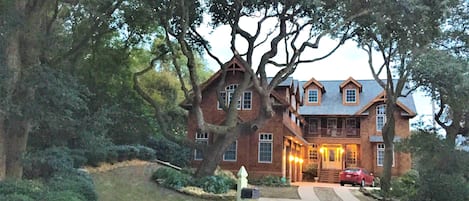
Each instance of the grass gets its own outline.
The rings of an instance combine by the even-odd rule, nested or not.
[[[131,200],[146,201],[162,200],[169,201],[201,201],[206,200],[183,194],[160,186],[150,180],[152,173],[160,166],[156,164],[144,163],[134,163],[130,162],[127,166],[113,166],[105,165],[90,172],[92,176],[98,193],[99,201],[127,201]],[[297,186],[285,187],[272,187],[258,186],[262,197],[273,198],[279,198],[300,199]]]
[[[99,201],[127,201],[131,200],[146,201],[162,200],[175,201],[203,201],[200,199],[185,195],[159,186],[150,180],[151,174],[158,166],[151,163],[150,165],[122,167],[104,172],[92,173],[93,178],[95,183],[99,198]]]
[[[300,197],[298,193],[298,186],[284,187],[274,187],[258,186],[260,187],[256,187],[260,190],[260,193],[261,197],[274,198],[281,198],[296,199],[300,199]]]

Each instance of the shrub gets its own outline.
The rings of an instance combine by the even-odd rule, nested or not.
[[[200,188],[204,189],[205,192],[208,192],[218,194],[225,193],[236,185],[236,181],[228,177],[219,175],[214,175],[216,176],[210,176],[204,177],[195,181],[196,186],[200,187]]]
[[[0,200],[17,201],[23,201],[38,200],[41,195],[45,190],[45,186],[41,182],[32,180],[8,180],[0,182]]]
[[[107,153],[106,162],[113,164],[117,162],[118,160],[118,152],[116,147],[118,146],[110,146],[109,148],[108,146]]]
[[[139,153],[139,149],[134,146],[128,145],[117,145],[112,148],[117,152],[117,160],[120,162],[137,158],[137,156]]]
[[[15,194],[1,195],[0,196],[0,201],[34,201],[36,200],[26,195],[14,193]]]
[[[106,148],[98,147],[96,148],[95,148],[88,150],[85,151],[85,156],[87,159],[87,164],[95,167],[99,166],[100,163],[106,161],[107,155],[107,150]]]
[[[191,176],[174,169],[167,167],[163,167],[159,168],[153,173],[152,178],[153,180],[162,185],[168,187],[172,188],[179,189],[188,185],[191,179]]]
[[[84,199],[90,201],[97,201],[97,195],[93,181],[89,174],[76,170],[71,171],[61,172],[56,174],[50,179],[48,180],[47,185],[49,186],[49,190],[58,192],[63,191],[68,191],[83,195]]]
[[[303,172],[303,174],[306,180],[310,180],[311,182],[315,177],[319,176],[317,174],[318,168],[318,164],[310,164],[306,166]]]
[[[63,170],[68,170],[74,168],[74,160],[71,155],[71,150],[65,147],[52,147],[44,150],[38,151],[31,153],[26,154],[23,162],[24,174],[25,178],[26,178],[49,177],[55,172]]]
[[[81,149],[72,149],[71,152],[71,156],[73,160],[73,164],[74,168],[78,168],[83,167],[86,163],[87,165],[88,160],[85,156],[85,151]]]
[[[390,193],[391,193],[392,196],[401,198],[403,200],[407,200],[410,198],[414,198],[416,194],[417,190],[417,185],[419,177],[418,172],[414,170],[412,170],[400,177],[397,177],[392,179],[391,184],[392,189]]]
[[[151,160],[156,158],[156,153],[154,149],[141,145],[136,145],[138,146],[134,146],[138,149],[138,153],[137,158],[141,160]]]
[[[52,191],[45,194],[42,198],[42,200],[51,201],[86,201],[85,197],[82,195],[78,193],[71,191],[67,190],[65,191]]]
[[[148,143],[147,141],[147,146],[155,150],[156,157],[160,160],[166,161],[171,163],[180,167],[185,167],[188,163],[191,156],[191,149],[173,142],[163,137],[156,137],[154,138],[149,138]]]
[[[267,176],[265,176],[258,179],[255,179],[251,180],[251,183],[257,185],[265,186],[280,187],[286,187],[290,186],[290,184],[285,178],[277,176],[273,176],[269,175]]]

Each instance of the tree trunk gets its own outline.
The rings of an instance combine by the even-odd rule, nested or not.
[[[223,150],[221,144],[213,144],[203,153],[204,157],[203,160],[197,170],[195,174],[196,177],[201,178],[201,177],[213,175],[218,165],[221,161],[224,153],[227,149]]]
[[[382,134],[383,136],[383,140],[385,147],[383,170],[383,176],[381,180],[381,189],[386,199],[388,196],[391,185],[392,168],[393,162],[393,151],[394,149],[393,142],[395,134],[395,119],[394,114],[396,110],[396,106],[395,101],[394,102],[390,96],[386,101],[386,122],[384,126]]]
[[[447,126],[444,126],[446,134],[446,142],[449,147],[455,147],[455,143],[456,137],[459,133],[461,130],[460,121],[461,123],[463,116],[464,118],[464,113],[461,111],[456,111],[452,109],[452,114],[453,112],[452,118],[453,116],[451,125]]]
[[[3,115],[0,115],[0,181],[4,180],[5,179],[6,167],[6,144],[7,146],[6,139],[6,134],[4,124],[4,119],[5,119]]]
[[[28,136],[31,127],[29,121],[25,120],[10,120],[8,126],[7,147],[6,156],[6,178],[18,179],[22,178],[23,171],[23,167],[22,160],[23,156],[26,151]]]
[[[211,135],[215,137],[214,143],[209,146],[203,153],[204,157],[202,161],[195,174],[196,177],[201,178],[199,177],[209,176],[214,174],[216,170],[218,165],[221,161],[225,152],[230,145],[238,138],[239,134],[234,132],[229,134],[216,136],[215,135]]]

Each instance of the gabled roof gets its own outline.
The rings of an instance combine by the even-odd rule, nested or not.
[[[362,93],[358,94],[360,102],[356,105],[344,105],[342,94],[339,92],[324,93],[322,96],[321,105],[311,106],[304,105],[300,107],[299,112],[302,115],[366,115],[369,107],[378,102],[384,101],[384,89],[374,80],[359,80],[358,82],[362,85],[363,91]],[[416,116],[416,109],[412,95],[411,94],[406,97],[402,97],[398,98],[398,106],[405,111],[407,116]],[[321,81],[325,89],[337,89],[345,81],[339,80],[335,81]],[[302,92],[301,97],[304,97],[304,92]],[[302,83],[308,83],[305,81],[301,82]]]
[[[318,81],[314,78],[311,78],[310,80],[305,83],[303,83],[303,89],[305,89],[311,85],[312,84],[314,84],[320,88],[322,93],[325,93],[326,92],[325,88],[322,83]]]
[[[351,83],[355,85],[356,85],[359,90],[359,92],[362,92],[362,84],[361,84],[356,80],[351,77],[349,77],[349,78],[340,84],[339,89],[342,94],[343,90],[343,89],[347,84]]]
[[[239,71],[244,72],[246,71],[245,67],[242,64],[242,58],[238,56],[234,56],[231,60],[224,64],[225,67],[227,67],[227,71]],[[206,81],[200,85],[200,88],[202,92],[209,86],[213,84],[216,81],[222,76],[223,71],[224,70],[220,69]],[[273,91],[270,95],[274,98],[274,105],[279,106],[289,106],[289,103],[280,96],[277,92]],[[181,108],[187,109],[191,109],[189,108],[193,105],[192,104],[188,99],[185,99],[179,104]],[[294,78],[290,77],[284,81],[280,84],[284,84],[284,85],[289,83],[290,84],[286,86],[291,86],[293,83],[293,79]]]

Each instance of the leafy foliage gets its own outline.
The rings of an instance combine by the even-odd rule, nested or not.
[[[201,187],[206,192],[208,192],[218,194],[224,193],[228,192],[229,189],[234,189],[236,184],[236,181],[229,177],[220,175],[215,175],[213,176],[209,176],[200,178],[195,181],[195,185]]]
[[[9,180],[0,182],[0,200],[15,200],[19,201],[40,200],[41,194],[48,188],[42,184],[42,183],[38,181],[28,180]]]
[[[469,155],[467,152],[456,150],[443,139],[440,138],[433,132],[421,130],[415,132],[410,138],[403,141],[403,144],[399,145],[399,149],[411,152],[416,160],[416,171],[419,173],[412,172],[397,181],[397,191],[395,194],[401,196],[401,199],[406,200],[469,200],[469,176],[467,173],[469,170],[466,164],[469,162]]]
[[[228,174],[221,173],[221,174],[199,178],[195,178],[190,175],[193,173],[186,171],[179,171],[172,168],[166,167],[161,167],[154,172],[151,179],[162,185],[171,188],[177,189],[191,185],[196,186],[202,188],[206,192],[218,194],[225,193],[230,189],[234,189],[236,185],[236,180]]]
[[[158,169],[157,169],[152,176],[152,179],[157,182],[164,186],[177,189],[187,186],[192,178],[187,174],[181,172],[177,170],[167,167],[162,167]]]
[[[161,160],[169,162],[178,166],[183,167],[187,165],[189,161],[191,152],[191,149],[187,147],[183,146],[180,145],[165,138],[161,136],[157,136],[153,138],[148,139],[147,146],[155,150],[156,156],[159,160]]]
[[[415,170],[411,170],[402,176],[397,178],[393,178],[391,182],[392,189],[391,194],[391,195],[395,197],[399,197],[404,200],[408,198],[415,198],[417,191],[417,183],[419,179],[419,175],[417,171]]]
[[[97,194],[94,188],[94,184],[91,176],[87,173],[76,170],[71,171],[63,171],[56,174],[51,178],[47,182],[49,190],[58,192],[63,191],[69,191],[78,194],[82,195],[87,201],[96,201],[98,198]]]
[[[286,187],[290,186],[290,184],[285,178],[277,176],[269,175],[268,176],[264,176],[260,178],[250,180],[252,184],[265,186],[282,187]]]
[[[74,160],[71,152],[69,148],[63,147],[52,147],[47,149],[39,151],[31,152],[26,155],[24,161],[24,176],[27,178],[33,178],[42,177],[46,178],[50,177],[54,173],[60,171],[71,170],[74,166]]]

